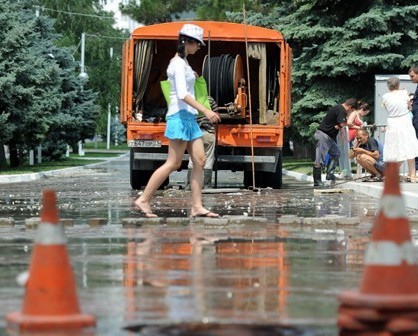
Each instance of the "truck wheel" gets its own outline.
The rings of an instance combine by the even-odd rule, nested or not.
[[[265,188],[264,177],[265,172],[256,171],[254,172],[255,182],[255,187],[261,188]],[[253,186],[253,180],[252,171],[244,171],[244,187],[248,189],[248,188]]]
[[[152,172],[148,171],[134,170],[131,169],[130,180],[131,187],[134,189],[140,189],[145,186],[147,184]]]
[[[265,181],[269,181],[266,183],[266,187],[270,187],[274,189],[281,189],[282,187],[282,172],[281,170],[278,172],[265,172],[264,174]]]
[[[269,185],[268,186],[274,189],[281,189],[282,187],[282,176],[283,178],[282,169],[282,154],[280,153],[277,164],[275,172],[269,172],[265,174],[265,178]]]
[[[282,189],[282,172],[281,170],[277,172],[273,172],[255,171],[255,187],[261,188],[265,188],[269,187],[275,189]],[[252,187],[253,183],[252,178],[252,171],[244,171],[244,187],[247,188]]]
[[[150,178],[153,173],[153,171],[149,170],[131,170],[130,179],[130,183],[132,188],[134,189],[138,189],[138,190],[146,186]],[[169,183],[169,178],[167,178],[162,184],[159,188],[159,190],[164,189],[164,187],[168,185]]]
[[[131,148],[130,167],[130,183],[132,188],[138,190],[146,186],[150,178],[154,171],[153,170],[149,170],[133,169],[133,160],[134,152]],[[169,184],[169,178],[167,178],[162,184],[158,189],[162,189]]]
[[[274,172],[255,171],[255,187],[261,188],[265,188],[269,187],[275,189],[282,189],[282,161],[280,156],[277,164],[276,171]],[[252,171],[244,171],[244,184],[245,188],[252,187]]]

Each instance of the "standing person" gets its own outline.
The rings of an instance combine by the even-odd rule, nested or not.
[[[219,214],[207,210],[202,203],[202,175],[205,162],[205,155],[202,138],[202,133],[196,121],[198,111],[204,114],[210,122],[216,123],[220,121],[219,115],[205,107],[196,100],[194,94],[194,85],[197,76],[187,61],[187,57],[194,54],[199,50],[201,45],[205,45],[203,41],[203,28],[192,24],[184,24],[180,32],[177,47],[177,52],[168,65],[167,74],[170,85],[170,103],[168,107],[165,135],[169,140],[168,156],[166,162],[154,172],[140,197],[136,199],[135,204],[140,211],[148,218],[159,217],[152,212],[150,203],[153,195],[170,173],[178,169],[181,165],[183,155],[187,149],[193,163],[193,170],[191,176],[191,182],[192,202],[190,216],[219,217]]]
[[[389,91],[383,95],[383,105],[386,109],[388,113],[387,125],[383,153],[384,155],[383,160],[386,162],[401,162],[407,160],[410,182],[416,182],[416,176],[415,159],[418,155],[418,142],[410,116],[408,107],[409,99],[408,91],[399,89],[400,81],[398,77],[391,77],[386,80]]]
[[[327,180],[335,181],[336,177],[334,174],[337,162],[341,154],[336,141],[339,130],[347,124],[347,114],[357,108],[357,100],[354,98],[349,98],[344,103],[336,105],[330,108],[324,117],[314,135],[316,142],[315,162],[313,168],[314,186],[323,186],[324,184],[321,179],[321,170],[325,163],[325,157],[328,153],[330,156],[327,166],[326,177]]]
[[[356,138],[356,143],[350,151],[350,159],[355,158],[360,165],[362,167],[371,174],[371,177],[364,181],[371,182],[379,182],[383,181],[384,168],[383,159],[383,153],[380,152],[379,147],[377,140],[370,137],[366,129],[361,128],[357,131]]]
[[[199,115],[197,118],[197,122],[199,126],[203,133],[202,137],[206,159],[204,167],[203,176],[203,188],[211,188],[212,184],[212,177],[213,167],[215,155],[215,132],[213,123],[208,120],[204,115]],[[187,180],[186,185],[186,189],[190,188],[190,183],[191,175],[193,167],[193,162],[189,157]],[[211,107],[211,110],[217,113],[219,111],[219,107],[213,97],[207,96]]]
[[[412,120],[413,125],[415,129],[417,139],[418,137],[418,85],[417,86],[415,92],[413,96],[411,104]],[[418,65],[413,65],[409,70],[409,75],[412,82],[413,83],[418,84],[418,70]],[[415,160],[415,166],[417,170],[418,168],[418,157],[416,157]]]
[[[348,133],[348,139],[350,143],[356,138],[356,134],[359,129],[361,129],[364,123],[363,118],[368,115],[370,111],[370,107],[368,103],[360,101],[358,103],[358,108],[353,111],[349,114],[347,119]]]

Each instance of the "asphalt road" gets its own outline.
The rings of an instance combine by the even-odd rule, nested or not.
[[[0,333],[5,331],[4,317],[8,312],[21,310],[24,291],[15,281],[16,275],[28,269],[41,206],[42,190],[52,189],[57,193],[59,210],[68,240],[67,245],[76,280],[82,311],[96,316],[98,324],[95,335],[132,335],[125,328],[148,330],[150,335],[173,335],[176,328],[195,329],[194,335],[204,335],[204,328],[231,328],[227,334],[244,329],[251,335],[283,335],[286,326],[291,327],[286,335],[336,335],[337,297],[339,291],[357,287],[362,275],[364,249],[369,240],[370,231],[380,200],[351,192],[315,193],[310,183],[285,177],[283,190],[264,190],[254,191],[239,189],[242,178],[239,173],[223,173],[218,176],[222,190],[208,190],[203,196],[205,206],[224,215],[221,219],[196,221],[189,219],[190,193],[182,189],[185,172],[172,175],[173,188],[157,193],[153,203],[154,211],[161,217],[156,220],[142,220],[131,204],[139,192],[130,188],[127,156],[103,164],[22,183],[0,184],[0,302]],[[263,331],[261,325],[271,328]]]

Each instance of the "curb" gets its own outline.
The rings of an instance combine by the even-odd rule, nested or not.
[[[374,198],[381,198],[383,191],[383,183],[367,182],[361,182],[347,181],[339,184],[340,188],[349,189],[355,191]],[[418,193],[410,190],[404,190],[407,188],[401,184],[401,191],[406,208],[418,209]],[[287,170],[283,169],[283,174],[294,178],[300,181],[304,181],[313,183],[313,177],[308,175]]]
[[[38,180],[44,178],[55,176],[66,175],[64,174],[72,173],[84,169],[88,169],[93,168],[96,166],[102,165],[114,160],[118,159],[126,155],[126,152],[125,154],[107,159],[102,162],[99,162],[82,166],[78,166],[59,169],[35,173],[21,174],[0,175],[0,184],[19,183],[24,182],[28,182]]]

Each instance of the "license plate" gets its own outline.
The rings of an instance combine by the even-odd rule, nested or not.
[[[136,147],[148,147],[150,148],[155,147],[161,147],[161,141],[159,140],[135,140],[134,145]]]

